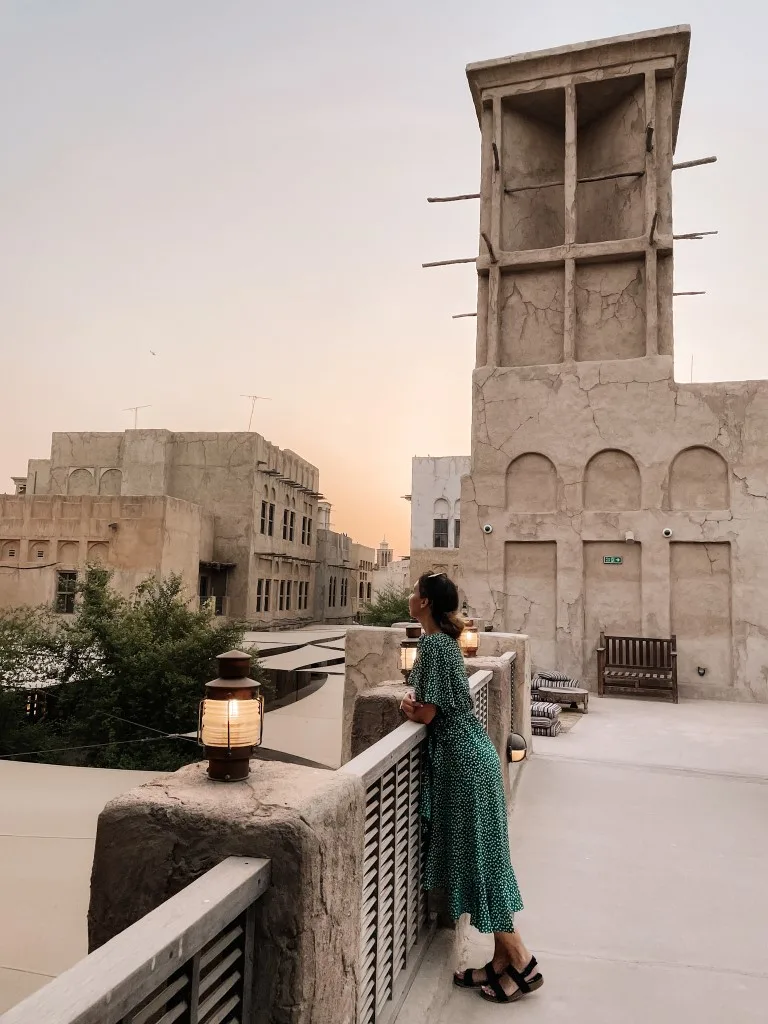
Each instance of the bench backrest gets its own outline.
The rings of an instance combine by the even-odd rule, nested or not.
[[[603,645],[605,649],[605,663],[607,667],[648,668],[646,669],[673,670],[673,654],[676,649],[676,638],[657,638],[610,636],[605,635]]]

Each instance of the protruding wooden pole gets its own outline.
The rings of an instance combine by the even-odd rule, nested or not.
[[[480,193],[473,193],[469,194],[464,194],[441,197],[427,197],[427,203],[441,203],[461,201],[480,198]]]
[[[475,263],[477,258],[478,257],[473,257],[469,258],[465,258],[430,262],[422,264],[422,268],[429,268],[453,265]]]
[[[672,170],[684,169],[717,162],[717,156],[710,156],[707,157],[689,161],[673,163]]]

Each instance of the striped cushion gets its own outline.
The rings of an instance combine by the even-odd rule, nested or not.
[[[544,736],[555,736],[559,734],[561,730],[561,722],[557,719],[546,720],[542,719],[536,721],[532,721],[532,731],[533,735]]]
[[[538,670],[536,674],[539,678],[552,682],[567,683],[571,680],[567,674],[552,670]]]
[[[531,704],[531,713],[532,719],[537,718],[542,718],[553,719],[559,717],[561,710],[560,705],[552,702],[534,701]]]

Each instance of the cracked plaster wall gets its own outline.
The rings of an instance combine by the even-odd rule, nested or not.
[[[719,654],[702,678],[685,667],[707,656],[689,630],[694,649],[681,655],[681,693],[723,699],[768,701],[768,464],[764,455],[768,437],[768,381],[683,385],[673,382],[671,358],[662,356],[641,359],[519,368],[478,368],[474,374],[473,450],[472,471],[462,483],[462,584],[475,615],[506,631],[524,630],[526,610],[504,572],[507,541],[557,542],[556,667],[587,678],[593,675],[594,622],[585,630],[585,541],[608,542],[620,556],[626,552],[625,533],[631,531],[639,543],[642,581],[641,623],[643,636],[670,635],[672,623],[672,581],[675,569],[663,528],[672,528],[674,541],[730,545],[732,650],[730,673],[721,672]],[[718,454],[729,467],[730,507],[667,509],[670,470],[679,452],[703,446]],[[596,454],[617,448],[627,453],[639,467],[643,508],[608,511],[584,509],[585,467]],[[523,514],[509,509],[506,496],[507,471],[515,456],[537,451],[552,461],[558,475],[558,511]],[[484,522],[494,526],[492,535],[482,533]],[[536,663],[536,633],[531,629]],[[723,488],[714,478],[711,489]]]

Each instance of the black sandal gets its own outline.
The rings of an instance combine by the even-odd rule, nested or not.
[[[459,976],[454,973],[453,980],[453,984],[458,987],[477,989],[483,986],[488,985],[498,984],[498,975],[494,969],[491,961],[482,968],[477,969],[473,968],[468,968]],[[472,977],[475,970],[484,970],[486,973],[486,980],[475,982]]]
[[[504,991],[497,976],[486,986],[479,986],[492,988],[493,995],[488,994],[481,990],[480,994],[485,1000],[496,1003],[507,1003],[517,1001],[524,996],[541,988],[543,984],[543,976],[538,971],[529,981],[527,977],[538,965],[536,958],[532,957],[530,961],[522,973],[509,965],[502,974],[506,974],[515,981],[517,988],[512,994],[508,995]]]

